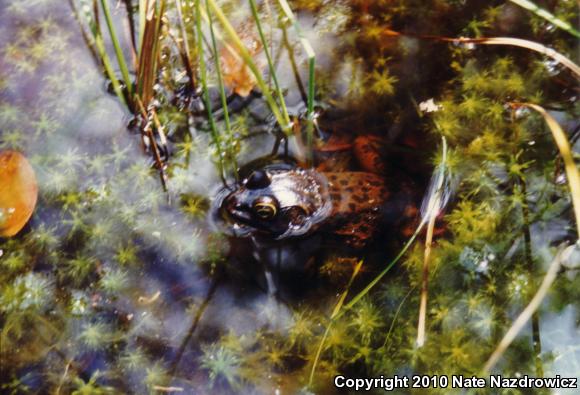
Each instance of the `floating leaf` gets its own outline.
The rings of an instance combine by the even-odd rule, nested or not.
[[[5,151],[0,153],[0,237],[8,237],[13,236],[21,230],[30,218],[33,212],[37,201],[38,189],[36,177],[33,168],[25,157],[17,151]]]

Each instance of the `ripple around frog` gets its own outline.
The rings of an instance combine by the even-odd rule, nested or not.
[[[308,180],[308,185],[304,185],[304,190],[319,196],[316,209],[308,215],[308,220],[299,224],[289,225],[288,229],[283,233],[273,238],[275,240],[282,240],[293,237],[297,237],[305,235],[322,223],[330,216],[332,209],[332,202],[330,197],[328,180],[324,175],[312,169],[303,169],[294,165],[290,165],[286,163],[277,163],[264,166],[259,170],[263,170],[276,177],[284,177],[283,173],[290,172],[298,173],[301,179]],[[235,237],[248,237],[253,235],[259,231],[250,226],[235,222],[233,220],[222,207],[225,199],[235,190],[227,186],[221,188],[215,192],[209,217],[210,225],[216,230]],[[292,205],[293,202],[287,201],[286,205]],[[237,186],[243,185],[243,181],[237,184]]]

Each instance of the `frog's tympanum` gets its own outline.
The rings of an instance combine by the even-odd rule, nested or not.
[[[366,171],[330,171],[273,165],[257,169],[242,181],[236,190],[223,192],[217,199],[220,215],[236,236],[258,236],[279,240],[306,235],[316,232],[334,236],[344,244],[354,248],[361,248],[373,237],[377,230],[379,222],[386,212],[393,212],[388,206],[391,196],[384,176]],[[359,151],[365,151],[363,144],[358,144]],[[371,167],[378,163],[370,163]]]

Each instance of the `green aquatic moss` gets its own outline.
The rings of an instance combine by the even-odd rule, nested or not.
[[[226,160],[228,168],[253,154],[253,127],[261,125],[248,110],[231,116],[231,133],[221,133],[218,153],[207,120],[193,120],[184,110],[181,59],[171,48],[171,23],[163,37],[160,81],[156,91],[159,120],[175,145],[167,168],[169,192],[165,193],[139,145],[139,136],[128,133],[117,99],[98,89],[104,84],[98,69],[86,63],[77,66],[68,48],[80,45],[75,25],[26,14],[48,2],[32,1],[11,4],[6,11],[15,22],[13,38],[6,38],[0,51],[6,72],[0,78],[0,149],[21,149],[33,163],[40,182],[39,208],[27,229],[16,238],[0,240],[0,284],[1,362],[7,369],[0,386],[5,392],[46,391],[66,393],[155,393],[159,387],[199,388],[210,393],[268,393],[290,381],[289,394],[306,387],[318,348],[329,325],[310,391],[332,394],[331,379],[336,374],[375,376],[391,374],[477,374],[519,311],[530,301],[558,244],[575,239],[570,197],[551,137],[540,118],[524,110],[511,110],[510,102],[537,102],[555,111],[563,124],[579,115],[570,75],[540,56],[520,49],[471,47],[411,38],[386,39],[386,30],[405,30],[412,35],[487,36],[504,34],[507,4],[468,6],[458,1],[355,1],[349,2],[295,1],[295,11],[314,11],[335,23],[336,49],[329,51],[332,74],[319,64],[316,77],[319,106],[344,108],[360,117],[344,127],[357,134],[374,125],[381,133],[401,121],[403,134],[421,130],[426,136],[417,149],[437,165],[442,159],[432,143],[444,135],[449,143],[448,168],[457,181],[432,251],[427,318],[427,342],[420,349],[415,342],[424,246],[416,242],[401,262],[369,295],[330,324],[330,311],[353,269],[338,257],[329,257],[314,285],[316,296],[280,309],[280,326],[255,323],[263,318],[246,302],[258,287],[256,277],[246,282],[228,278],[228,239],[205,226],[212,180],[200,164]],[[565,269],[538,313],[543,350],[538,357],[529,327],[505,354],[498,371],[505,375],[537,374],[536,357],[542,362],[545,374],[575,374],[579,359],[574,339],[566,339],[546,321],[579,308],[577,270]],[[527,14],[513,23],[527,35],[573,58],[576,42],[564,32],[554,30],[541,18]],[[562,20],[573,21],[577,15],[573,2],[558,2],[551,11]],[[378,268],[369,264],[357,278],[349,298],[368,283]],[[200,57],[193,24],[185,24],[194,61]],[[23,81],[40,74],[32,99],[21,93]],[[433,98],[437,111],[417,114],[418,103]],[[255,326],[241,335],[228,325],[251,320]],[[192,2],[184,2],[184,18],[195,18]],[[378,125],[364,122],[370,102]],[[222,5],[224,11],[243,14],[233,1]],[[265,34],[278,22],[268,16],[263,19]],[[422,68],[406,73],[406,65],[418,61]],[[577,331],[573,318],[564,333]],[[236,272],[249,272],[246,267],[235,267]],[[557,365],[563,359],[572,369]],[[71,100],[67,93],[81,92]],[[211,90],[217,82],[209,76]],[[182,278],[195,280],[184,285]]]

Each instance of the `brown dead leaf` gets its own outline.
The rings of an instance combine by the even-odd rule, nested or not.
[[[220,52],[220,63],[224,84],[228,88],[243,97],[247,97],[250,93],[257,83],[256,78],[242,57],[234,47],[224,42]],[[255,36],[248,32],[243,32],[239,34],[242,41],[260,69],[262,65],[255,59],[262,53],[262,44]]]
[[[33,212],[37,202],[38,190],[37,182],[34,170],[26,158],[18,152],[14,151],[4,151],[0,153],[0,237],[8,237],[13,236],[19,232],[27,223]]]

